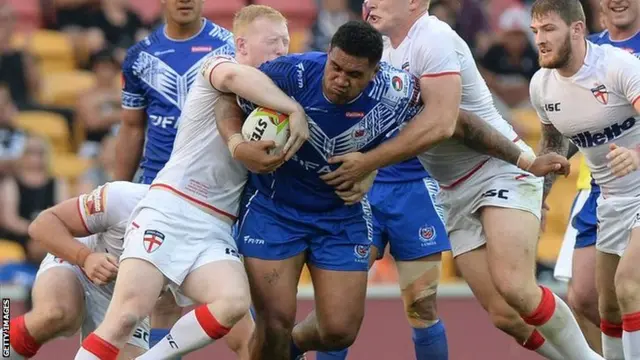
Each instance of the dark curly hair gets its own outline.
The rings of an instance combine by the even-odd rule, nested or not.
[[[369,24],[363,21],[349,21],[341,26],[332,37],[330,45],[330,50],[336,47],[340,49],[349,55],[361,58],[367,58],[370,64],[377,64],[381,59],[383,51],[383,44],[382,35],[374,28]]]

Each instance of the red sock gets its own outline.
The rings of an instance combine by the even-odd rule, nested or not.
[[[530,314],[526,316],[522,316],[523,320],[528,324],[534,326],[540,326],[545,324],[554,314],[556,305],[554,296],[552,292],[546,287],[540,286],[542,293],[542,297],[540,303],[536,309]]]
[[[530,336],[522,346],[527,349],[532,351],[536,351],[537,350],[546,342],[545,338],[538,332],[539,331],[534,329],[533,333]]]
[[[623,329],[622,324],[615,324],[607,321],[603,319],[601,319],[600,326],[601,332],[607,336],[617,338],[621,338]]]
[[[230,328],[225,327],[220,324],[215,318],[206,305],[201,305],[194,310],[195,315],[196,319],[202,328],[210,338],[215,339],[219,339],[226,335],[230,330]]]
[[[632,332],[639,331],[640,329],[640,312],[635,312],[637,313],[626,314],[622,316],[622,329],[626,332]]]
[[[24,317],[23,315],[15,318],[10,321],[10,344],[17,353],[26,358],[34,357],[38,351],[41,345],[37,343],[35,339],[30,335],[25,325]]]
[[[82,343],[82,348],[83,348],[97,357],[101,360],[116,360],[119,353],[119,349],[115,346],[104,340],[94,333],[90,333],[85,339]]]

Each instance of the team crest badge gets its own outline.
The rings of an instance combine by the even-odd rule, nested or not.
[[[604,105],[608,105],[608,91],[604,85],[600,83],[600,85],[596,84],[596,87],[592,88],[591,91],[593,95],[596,99],[599,102]]]
[[[354,252],[357,258],[362,259],[368,259],[369,257],[369,250],[370,250],[369,246],[365,245],[355,245],[354,250]]]
[[[401,77],[399,76],[393,76],[391,82],[394,89],[395,90],[399,92],[403,90],[404,87],[404,83]]]
[[[410,71],[410,64],[408,61],[406,62],[402,65],[401,69],[405,71]]]
[[[164,234],[156,230],[145,230],[143,238],[143,244],[145,249],[149,254],[155,251],[162,245],[165,238]]]
[[[432,226],[424,226],[419,229],[419,235],[421,239],[425,242],[432,242],[436,235],[436,231],[434,227]]]

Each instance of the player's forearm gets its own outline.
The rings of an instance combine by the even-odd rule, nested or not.
[[[542,129],[542,137],[541,139],[539,155],[543,155],[552,152],[559,154],[568,154],[569,146],[569,142],[553,125],[547,124],[543,124]],[[556,179],[557,175],[554,171],[545,176],[543,188],[543,201],[547,197]]]
[[[230,91],[247,100],[258,105],[286,114],[290,114],[301,110],[301,106],[294,100],[282,91],[269,77],[259,70],[248,66],[238,66],[227,77],[224,82],[224,87]]]
[[[144,144],[144,128],[134,127],[123,124],[120,128],[116,140],[116,159],[114,180],[131,181],[133,178],[139,165]]]
[[[371,170],[382,168],[397,163],[407,160],[420,154],[428,150],[443,141],[449,138],[454,134],[456,121],[458,114],[458,108],[453,111],[446,111],[428,110],[426,106],[425,109],[413,119],[401,130],[397,136],[381,144],[381,145],[370,151],[367,154],[373,165]]]
[[[58,216],[53,211],[47,210],[39,215],[30,225],[28,231],[30,238],[38,242],[51,254],[75,265],[83,266],[85,258],[93,251],[88,247],[76,239]]]
[[[457,127],[454,137],[459,140],[468,147],[481,153],[500,159],[517,166],[519,157],[522,151],[514,142],[506,137],[492,126],[473,113],[460,110]]]

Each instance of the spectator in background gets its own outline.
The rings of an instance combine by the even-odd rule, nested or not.
[[[21,50],[12,48],[11,41],[14,34],[15,26],[15,18],[13,10],[8,2],[0,2],[0,81],[8,84],[13,101],[20,107],[24,107],[38,97],[40,86],[40,76],[34,60],[29,54]]]
[[[453,28],[455,27],[456,23],[456,15],[453,10],[446,3],[441,0],[432,0],[429,9],[429,13],[437,18],[442,21],[446,23]]]
[[[439,0],[451,10],[454,15],[455,21],[452,27],[458,34],[469,46],[473,54],[477,57],[482,55],[486,51],[492,40],[488,18],[485,12],[484,3],[478,0]]]
[[[0,180],[6,176],[11,175],[16,162],[22,155],[26,141],[26,137],[24,133],[16,128],[15,117],[17,113],[17,109],[12,101],[7,84],[0,83]]]
[[[93,157],[97,155],[100,147],[100,142],[121,119],[120,92],[117,81],[120,66],[114,57],[110,50],[105,49],[92,56],[91,61],[91,68],[95,75],[96,81],[95,86],[79,98],[76,109],[76,120],[82,124],[85,130],[86,136],[85,142],[81,147],[78,154],[83,157]]]
[[[139,16],[129,8],[129,0],[101,0],[99,9],[91,13],[90,17],[90,26],[99,29],[104,37],[107,45],[115,48],[115,56],[119,63],[123,62],[128,48],[144,38],[148,32]]]
[[[529,36],[530,17],[528,12],[523,7],[514,7],[506,10],[499,18],[499,28],[500,32],[498,40],[494,44],[479,61],[483,76],[491,91],[511,108],[528,103],[529,95],[529,83],[535,72],[539,69],[537,53]]]
[[[37,101],[41,87],[41,74],[34,60],[30,54],[23,50],[15,49],[11,47],[11,40],[14,35],[14,17],[13,10],[8,2],[0,2],[0,82],[8,84],[12,99],[19,110],[41,110],[54,112],[63,116],[67,121],[70,129],[72,128],[73,114],[72,110],[51,106],[45,106]]]
[[[350,9],[347,0],[322,0],[318,9],[317,17],[311,29],[311,42],[309,46],[309,50],[314,51],[320,51],[324,52],[328,50],[331,38],[338,28],[345,23],[354,18],[354,14]]]
[[[0,228],[4,229],[3,238],[21,243],[30,262],[37,264],[44,258],[46,251],[28,238],[28,227],[31,221],[42,211],[68,198],[67,186],[63,180],[54,178],[51,174],[49,168],[49,156],[48,145],[44,139],[34,136],[28,136],[22,157],[18,161],[15,168],[15,175],[11,177],[5,177],[0,183],[0,205],[2,209],[0,221]]]
[[[82,177],[76,187],[75,191],[78,196],[85,193],[89,193],[98,186],[102,185],[113,180],[115,171],[115,146],[116,148],[115,136],[109,135],[104,137],[101,143],[101,146],[97,160],[94,164]]]

